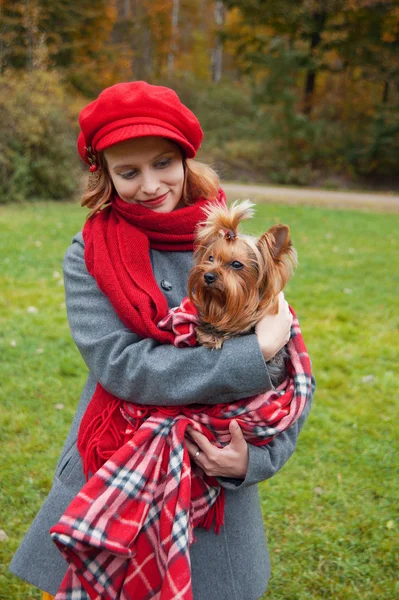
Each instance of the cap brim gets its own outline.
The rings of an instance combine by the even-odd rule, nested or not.
[[[143,137],[153,136],[157,136],[169,139],[175,142],[183,149],[184,155],[188,158],[193,158],[196,153],[194,147],[183,137],[178,135],[178,134],[160,126],[152,124],[132,124],[117,129],[105,135],[96,143],[95,150],[100,151],[126,140]]]

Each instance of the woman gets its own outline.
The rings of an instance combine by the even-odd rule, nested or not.
[[[76,235],[65,255],[64,268],[67,312],[72,335],[89,369],[89,376],[56,470],[53,487],[12,561],[10,571],[51,594],[57,593],[68,566],[48,534],[86,482],[81,458],[83,443],[79,438],[88,406],[99,393],[142,405],[179,405],[227,403],[264,392],[272,387],[265,362],[284,346],[290,336],[291,316],[282,296],[277,316],[268,315],[257,325],[255,333],[227,341],[221,350],[212,351],[202,347],[177,349],[157,331],[156,324],[169,308],[179,305],[187,290],[188,273],[192,265],[192,244],[195,227],[203,218],[201,207],[207,198],[224,202],[217,175],[208,167],[192,161],[201,143],[202,133],[198,120],[170,89],[141,82],[130,82],[109,87],[81,112],[80,119],[79,154],[90,166],[89,186],[81,202],[92,210],[83,232]],[[309,402],[300,419],[263,448],[247,444],[235,420],[230,423],[231,442],[220,450],[198,431],[192,431],[187,446],[192,461],[218,480],[225,492],[225,523],[219,533],[199,527],[195,528],[195,541],[190,548],[193,597],[197,600],[255,600],[265,592],[270,571],[256,484],[274,475],[293,453],[298,435],[310,408]],[[87,475],[95,472],[86,465]]]

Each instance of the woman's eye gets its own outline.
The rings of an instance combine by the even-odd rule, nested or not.
[[[214,258],[211,254],[211,256],[209,256],[208,260],[211,262],[215,261],[214,260]]]
[[[136,176],[137,172],[136,170],[129,170],[129,171],[122,173],[120,173],[120,176],[125,179],[132,179]]]
[[[173,159],[169,158],[157,162],[155,165],[156,168],[164,168],[168,166],[171,162],[171,160]]]
[[[238,269],[236,270],[243,268],[244,265],[238,261],[233,261],[231,264],[231,267],[232,265],[233,269]]]

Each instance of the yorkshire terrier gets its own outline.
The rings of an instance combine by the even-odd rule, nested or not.
[[[195,265],[190,272],[188,284],[189,297],[199,312],[200,323],[196,328],[197,343],[209,348],[221,348],[224,341],[234,336],[247,334],[253,330],[256,324],[267,312],[276,314],[278,310],[278,295],[293,274],[294,269],[297,265],[297,254],[291,242],[289,226],[281,224],[273,226],[258,239],[241,233],[238,228],[241,221],[254,216],[254,204],[248,200],[241,202],[236,202],[230,207],[212,204],[204,209],[207,219],[200,224],[196,234],[195,251]],[[285,351],[283,348],[267,365],[273,385],[278,385],[285,379]]]

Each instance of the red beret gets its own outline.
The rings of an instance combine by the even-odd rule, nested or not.
[[[126,83],[119,83],[103,90],[96,100],[87,105],[81,112],[79,116],[79,122],[81,130],[78,140],[78,151],[83,160],[90,164],[86,148],[90,147],[94,152],[102,150],[128,139],[147,136],[160,136],[173,140],[181,146],[186,157],[190,158],[194,157],[201,143],[203,135],[198,119],[186,106],[182,104],[176,93],[172,89],[162,86],[152,85],[142,81],[135,81]]]

